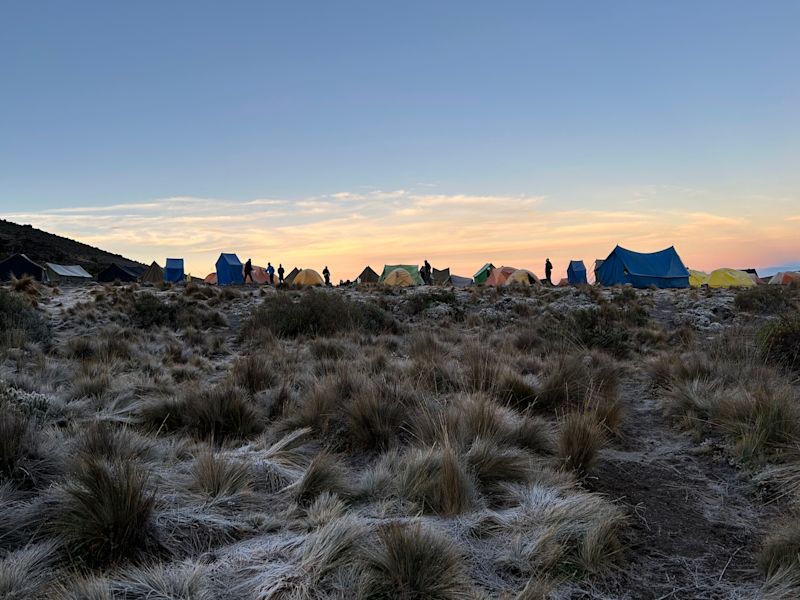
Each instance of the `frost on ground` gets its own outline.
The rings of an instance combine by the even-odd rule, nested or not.
[[[135,599],[555,598],[800,598],[800,528],[794,518],[800,485],[800,398],[798,391],[800,332],[797,290],[716,291],[576,288],[279,290],[250,288],[103,286],[55,289],[17,282],[0,292],[0,598]]]

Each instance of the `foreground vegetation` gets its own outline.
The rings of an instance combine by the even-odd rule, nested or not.
[[[699,449],[711,439],[721,455],[702,459],[734,463],[745,494],[755,506],[771,505],[758,539],[740,553],[764,574],[759,581],[726,568],[716,584],[695,588],[694,598],[756,590],[769,598],[791,598],[800,592],[800,529],[792,516],[800,486],[797,292],[785,290],[722,295],[714,327],[654,318],[665,299],[695,308],[707,300],[700,292],[672,293],[593,289],[450,290],[259,292],[190,285],[184,288],[93,287],[87,290],[52,290],[28,282],[0,291],[2,378],[0,389],[0,597],[9,598],[88,599],[471,598],[623,597],[649,597],[629,573],[639,530],[640,507],[625,504],[626,492],[609,472],[614,459],[642,433],[630,412],[641,395],[657,398],[677,439],[687,430]]]

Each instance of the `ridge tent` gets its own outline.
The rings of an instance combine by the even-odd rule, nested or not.
[[[393,271],[397,269],[404,269],[410,276],[414,285],[423,285],[424,283],[421,277],[418,265],[385,265],[381,276],[378,283],[384,283],[387,276]]]
[[[92,280],[92,276],[82,267],[78,265],[72,265],[68,266],[51,263],[46,263],[45,266],[46,275],[49,281],[53,283],[84,283]]]
[[[292,285],[297,274],[300,273],[300,269],[296,267],[294,267],[284,279],[284,283],[287,285]]]
[[[218,285],[243,285],[244,281],[243,274],[243,265],[236,254],[228,253],[222,253],[216,263],[217,281]]]
[[[165,280],[164,271],[157,262],[154,261],[141,275],[139,279],[141,283],[149,283],[154,284],[163,283]]]
[[[502,286],[508,278],[518,269],[514,267],[501,266],[501,267],[493,269],[485,281],[486,286]]]
[[[324,285],[324,281],[321,275],[313,269],[304,269],[299,271],[293,279],[293,285],[306,287],[311,286],[320,286]]]
[[[464,277],[455,275],[451,275],[450,280],[452,285],[457,288],[463,288],[470,287],[473,283],[473,279],[468,277]]]
[[[480,270],[473,275],[474,281],[477,285],[485,284],[487,279],[495,268],[493,264],[487,262]]]
[[[623,248],[618,245],[596,271],[599,281],[605,286],[630,284],[637,288],[646,288],[653,285],[659,288],[685,288],[689,286],[689,273],[673,246],[657,252],[649,253],[640,253]]]
[[[378,275],[370,266],[366,266],[356,279],[358,281],[363,284],[373,284],[378,283],[379,279]]]
[[[800,284],[800,272],[784,271],[786,272],[778,272],[769,280],[769,284],[774,285],[789,285],[796,282]]]
[[[97,275],[97,281],[107,283],[116,281],[125,282],[136,282],[145,271],[146,267],[139,265],[122,265],[113,263]]]
[[[593,267],[594,279],[595,283],[598,283],[600,281],[598,275],[598,271],[602,266],[605,261],[604,259],[596,259],[594,262],[594,269]]]
[[[382,277],[382,284],[392,287],[404,287],[416,285],[410,273],[405,269],[399,267],[389,272],[385,277]]]
[[[567,268],[568,282],[572,285],[584,285],[588,284],[586,268],[582,260],[571,260]]]
[[[756,283],[752,279],[749,274],[738,270],[727,268],[720,268],[711,272],[708,278],[707,284],[709,288],[755,287]]]
[[[181,258],[167,258],[163,275],[164,282],[179,283],[185,281],[184,260]]]
[[[528,270],[524,269],[519,269],[510,274],[503,284],[503,286],[521,286],[528,287],[532,285],[540,284],[540,280],[535,274]]]
[[[689,269],[689,283],[690,287],[694,288],[698,288],[708,283],[709,274],[702,271],[694,270]]]
[[[15,254],[0,262],[0,281],[10,281],[12,276],[19,279],[27,275],[40,282],[46,281],[46,273],[44,268],[30,260],[25,254]]]
[[[452,285],[450,273],[450,269],[448,268],[440,270],[433,267],[431,277],[433,285],[441,286],[445,286]]]

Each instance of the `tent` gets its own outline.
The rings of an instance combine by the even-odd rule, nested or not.
[[[594,279],[595,283],[599,283],[598,271],[602,266],[605,261],[604,259],[596,259],[594,262],[594,270],[593,268],[594,275]]]
[[[297,274],[300,273],[300,269],[296,267],[294,267],[284,279],[284,283],[287,285],[292,285]]]
[[[157,262],[154,261],[142,274],[139,279],[142,283],[158,284],[165,281],[165,276],[164,271]]]
[[[465,288],[473,285],[473,279],[471,278],[454,275],[450,275],[450,281],[453,286],[457,288]]]
[[[252,275],[253,281],[257,284],[269,284],[269,277],[266,268],[260,266],[252,265]],[[277,280],[277,275],[275,275],[273,279]],[[244,276],[244,270],[243,272],[243,278]]]
[[[97,279],[100,282],[112,282],[116,281],[125,282],[136,282],[145,271],[146,267],[139,265],[122,265],[113,263],[98,274]]]
[[[399,268],[407,271],[414,285],[423,285],[423,281],[420,274],[418,265],[385,265],[381,276],[379,280],[380,283],[384,283],[387,276],[393,271]]]
[[[73,265],[67,266],[50,263],[46,263],[45,268],[48,281],[55,283],[84,283],[92,280],[92,276],[82,267],[77,265]]]
[[[567,272],[568,276],[568,282],[572,285],[584,285],[588,284],[586,268],[582,260],[571,260],[568,266]]]
[[[396,268],[388,273],[384,278],[382,275],[382,284],[393,287],[404,287],[418,285],[420,284],[415,283],[410,273],[406,269],[400,268]]]
[[[793,272],[788,271],[784,272],[778,272],[769,280],[769,284],[774,285],[788,285],[794,283],[800,283],[800,272]]]
[[[184,261],[182,258],[167,258],[165,267],[164,269],[163,278],[164,282],[179,283],[185,281]]]
[[[358,281],[363,284],[373,284],[378,283],[379,279],[379,275],[373,270],[372,270],[370,266],[366,266],[364,269],[356,279]]]
[[[630,284],[637,288],[645,288],[653,285],[659,288],[684,288],[689,286],[689,273],[673,246],[666,249],[652,253],[640,253],[616,246],[596,272],[600,283],[606,286]]]
[[[216,263],[217,281],[218,285],[241,285],[244,283],[243,270],[243,265],[236,254],[228,253],[222,253]]]
[[[432,281],[433,285],[441,286],[445,286],[452,285],[450,273],[450,269],[448,268],[440,270],[433,267],[432,274]]]
[[[486,286],[502,286],[508,278],[518,269],[514,267],[501,266],[501,267],[492,269],[491,273],[485,281]]]
[[[487,263],[477,272],[473,276],[475,284],[485,284],[487,279],[491,273],[495,268],[493,264]]]
[[[720,268],[711,272],[708,278],[707,284],[709,288],[755,287],[756,283],[752,279],[749,274],[743,271],[727,268]]]
[[[44,268],[30,260],[25,254],[14,254],[0,263],[0,281],[7,281],[11,280],[12,276],[19,279],[27,275],[38,281],[46,281],[46,273]]]
[[[203,280],[203,282],[207,284],[216,285],[217,283],[217,276],[216,272],[215,272],[208,274]]]
[[[708,283],[709,274],[702,271],[694,270],[689,269],[689,283],[690,287],[694,288],[698,288]]]
[[[320,286],[324,285],[324,281],[321,275],[313,269],[304,269],[299,271],[293,279],[293,285],[302,286]]]
[[[532,285],[540,284],[540,281],[536,275],[530,271],[525,269],[519,269],[510,274],[503,284],[505,286],[523,286],[528,287]]]

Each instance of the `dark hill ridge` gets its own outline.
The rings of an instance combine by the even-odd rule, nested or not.
[[[110,264],[115,263],[123,265],[140,265],[136,261],[63,237],[45,232],[28,225],[20,225],[0,218],[0,261],[13,254],[20,253],[26,254],[30,259],[42,265],[46,262],[69,265],[80,265],[92,274],[96,274]]]

